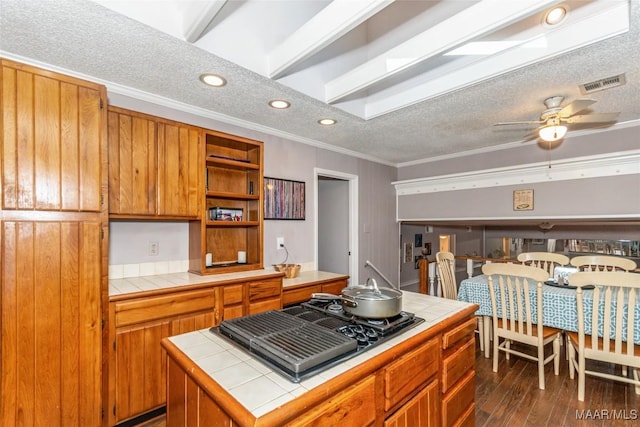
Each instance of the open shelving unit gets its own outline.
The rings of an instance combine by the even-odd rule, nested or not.
[[[263,142],[213,131],[205,131],[204,158],[203,207],[200,220],[190,223],[190,270],[202,274],[213,274],[258,269],[263,268],[263,219],[262,215],[263,159]],[[246,262],[238,263],[238,251],[246,252]],[[206,253],[211,253],[212,263],[207,266]]]

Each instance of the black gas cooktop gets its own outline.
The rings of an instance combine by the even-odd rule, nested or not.
[[[298,382],[351,358],[424,321],[411,313],[403,312],[390,318],[378,319],[370,319],[353,316],[343,311],[340,300],[312,299],[306,302],[277,311],[271,311],[224,321],[217,327],[211,328],[212,332],[223,336],[240,345],[258,359],[293,382]]]

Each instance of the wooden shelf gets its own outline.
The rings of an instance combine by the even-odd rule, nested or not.
[[[245,200],[259,200],[261,195],[257,194],[251,194],[230,192],[214,191],[207,191],[206,194],[207,197],[216,198],[226,199]]]
[[[212,221],[210,220],[205,222],[207,226],[224,227],[256,227],[260,225],[260,221],[222,221],[224,220],[216,221]]]
[[[254,164],[249,162],[227,159],[207,157],[206,162],[207,166],[213,166],[226,168],[230,169],[245,170],[259,170],[261,165]]]

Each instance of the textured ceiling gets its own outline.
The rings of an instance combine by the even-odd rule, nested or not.
[[[494,77],[474,82],[468,76],[479,73],[471,59],[433,56],[412,68],[388,76],[388,70],[380,72],[381,80],[336,100],[327,100],[328,87],[340,80],[358,86],[352,70],[374,59],[416,37],[479,2],[410,1],[378,2],[381,9],[360,24],[357,20],[318,52],[302,49],[300,43],[291,45],[307,56],[278,74],[268,67],[278,47],[329,4],[328,0],[297,2],[274,0],[218,2],[221,11],[188,41],[184,35],[185,17],[171,9],[177,2],[126,2],[147,7],[134,19],[91,1],[52,0],[48,1],[0,0],[0,55],[68,72],[105,83],[109,90],[185,106],[216,119],[391,164],[401,164],[519,144],[531,129],[522,126],[494,127],[493,122],[538,120],[546,97],[564,95],[566,103],[583,96],[578,85],[625,72],[627,84],[589,95],[599,101],[589,108],[593,113],[620,112],[618,123],[640,121],[640,5],[638,1],[568,1],[571,11],[590,10],[594,3],[630,6],[630,31],[598,41],[515,66]],[[504,21],[493,36],[513,37],[536,30],[540,6],[522,19]],[[197,78],[205,71],[225,75],[229,84],[219,90],[206,87]],[[293,106],[280,112],[267,106],[268,100],[287,99]],[[448,37],[459,46],[463,38],[446,26],[446,35],[437,39],[438,43]],[[444,87],[428,96],[421,92],[430,81]],[[329,128],[316,124],[321,117],[334,117],[338,124]],[[376,113],[366,113],[391,98],[395,104]],[[513,48],[506,53],[523,58],[527,52]],[[456,85],[450,82],[457,76],[466,77],[466,83]],[[497,58],[481,58],[488,66],[497,64]],[[429,80],[429,74],[440,74],[440,80]],[[554,2],[529,1],[536,6]],[[367,71],[367,76],[377,74],[375,67]],[[580,34],[571,34],[577,44]]]

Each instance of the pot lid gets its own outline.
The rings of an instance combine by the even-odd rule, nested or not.
[[[399,298],[402,294],[401,292],[394,289],[388,288],[380,288],[374,289],[366,287],[359,286],[357,287],[348,287],[343,289],[342,294],[348,297],[355,298],[366,300],[386,300]]]

